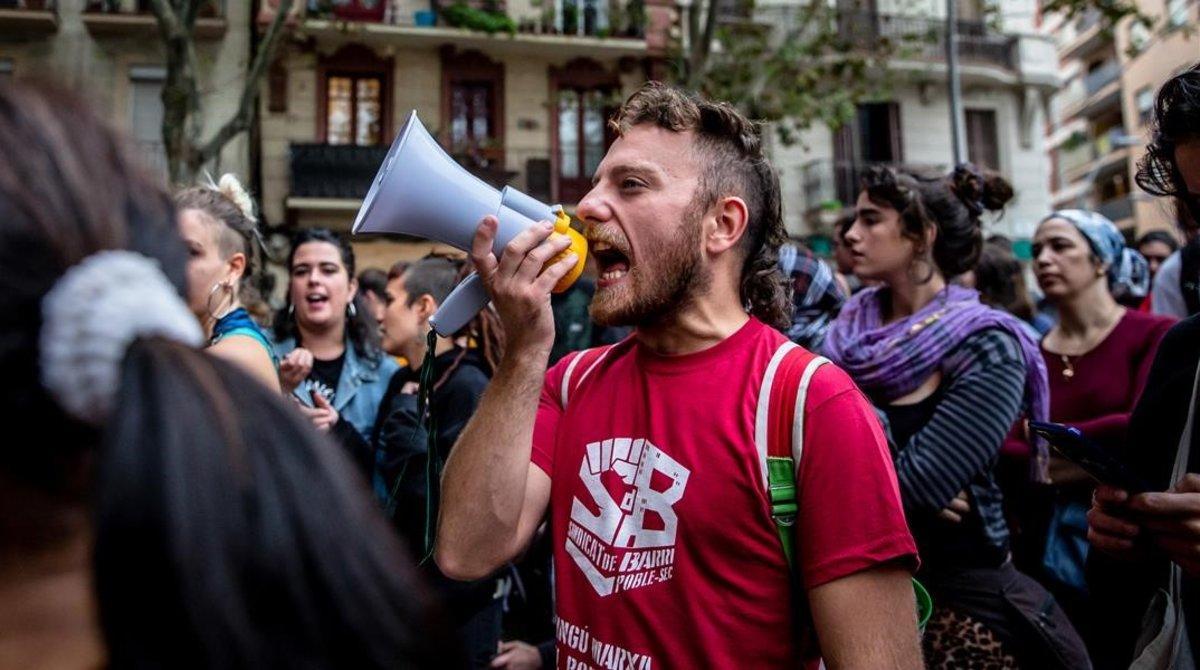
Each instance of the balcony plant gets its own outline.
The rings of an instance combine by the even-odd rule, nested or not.
[[[486,10],[472,7],[463,2],[457,2],[447,7],[442,9],[442,15],[450,26],[492,34],[503,32],[515,34],[517,30],[516,22],[504,12],[497,10]]]
[[[624,35],[635,38],[639,38],[644,36],[646,21],[646,14],[644,0],[628,0],[625,9],[625,22],[619,26],[624,28]],[[614,28],[619,25],[614,22]]]
[[[573,2],[564,2],[562,17],[562,30],[564,34],[574,34],[578,32],[579,22],[579,15],[578,6]]]

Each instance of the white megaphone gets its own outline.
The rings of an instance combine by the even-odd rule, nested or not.
[[[438,241],[465,251],[469,250],[479,222],[485,215],[493,215],[500,221],[493,248],[497,258],[511,240],[522,231],[540,221],[555,221],[555,233],[571,236],[571,246],[549,262],[554,262],[569,252],[576,253],[578,260],[575,266],[555,287],[555,292],[566,291],[582,273],[586,261],[587,243],[579,233],[570,228],[570,219],[560,206],[551,207],[507,185],[501,192],[472,174],[450,157],[426,130],[413,111],[390,149],[369,190],[356,217],[351,233],[397,233]],[[466,325],[490,301],[478,274],[471,274],[445,299],[431,320],[432,327],[440,336],[449,337]]]

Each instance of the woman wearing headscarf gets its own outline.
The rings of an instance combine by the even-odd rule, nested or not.
[[[1081,210],[1063,210],[1052,213],[1039,224],[1033,240],[1034,270],[1040,288],[1059,314],[1059,321],[1041,340],[1041,350],[1049,376],[1051,421],[1075,426],[1102,448],[1117,451],[1125,442],[1131,413],[1144,386],[1159,342],[1174,320],[1122,307],[1117,297],[1136,299],[1145,295],[1150,281],[1147,262],[1135,251],[1126,247],[1121,233],[1111,221],[1098,213]],[[1015,498],[1027,504],[1018,514],[1022,531],[1018,545],[1018,567],[1042,578],[1064,607],[1089,646],[1093,646],[1091,618],[1084,567],[1087,550],[1087,513],[1094,482],[1078,465],[1053,455],[1050,461],[1051,486]],[[1015,431],[1024,437],[1024,427]]]
[[[811,351],[819,351],[828,329],[844,304],[845,298],[830,267],[806,249],[785,245],[781,250],[781,269],[792,284],[793,312],[792,323],[785,334],[790,340]]]

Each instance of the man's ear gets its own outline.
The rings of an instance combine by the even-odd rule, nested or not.
[[[705,233],[705,247],[707,252],[711,254],[719,254],[737,245],[747,231],[749,214],[747,205],[741,197],[729,196],[719,199],[710,211]]]

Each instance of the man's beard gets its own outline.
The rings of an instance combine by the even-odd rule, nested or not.
[[[593,321],[602,326],[624,326],[647,327],[664,321],[678,313],[692,301],[694,296],[707,290],[712,276],[704,266],[699,244],[702,210],[690,210],[685,222],[670,241],[642,251],[639,256],[642,260],[630,267],[626,277],[617,286],[598,289],[591,303],[590,312]]]

